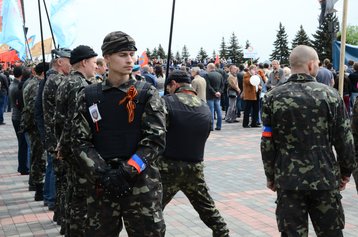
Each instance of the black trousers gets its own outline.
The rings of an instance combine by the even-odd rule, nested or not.
[[[25,173],[29,172],[29,170],[27,166],[28,156],[28,146],[25,137],[24,133],[19,133],[20,127],[20,121],[16,120],[12,120],[12,123],[17,137],[18,143],[18,169],[17,171],[21,173]]]
[[[249,117],[251,111],[251,126],[253,126],[257,125],[259,108],[259,101],[255,100],[245,100],[243,124],[244,127],[249,125]]]

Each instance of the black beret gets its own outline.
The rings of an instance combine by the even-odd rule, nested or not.
[[[135,42],[133,38],[127,34],[121,31],[116,31],[110,33],[106,35],[103,41],[103,43],[101,47],[103,56],[105,55],[114,53],[122,51],[137,51],[137,49],[135,45]]]
[[[85,45],[81,45],[79,46],[78,46],[74,49],[71,51],[70,60],[70,64],[72,65],[85,59],[87,59],[98,56],[98,54],[94,52],[94,50],[90,47]]]
[[[50,65],[48,62],[45,62],[45,66],[43,62],[38,63],[35,67],[34,71],[35,71],[37,75],[41,75],[44,71],[45,74],[49,69]]]
[[[167,83],[169,83],[173,80],[177,82],[178,83],[191,83],[191,80],[189,76],[185,71],[181,70],[174,70],[169,74]]]

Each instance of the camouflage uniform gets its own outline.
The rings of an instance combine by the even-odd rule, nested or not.
[[[35,185],[43,184],[44,175],[46,163],[46,159],[44,155],[44,149],[43,145],[41,141],[39,132],[35,123],[34,113],[35,109],[35,102],[40,80],[38,77],[32,77],[29,81],[23,91],[24,106],[21,119],[21,125],[24,131],[28,132],[30,138],[31,144],[31,154],[30,158],[31,164],[30,174],[30,178]]]
[[[159,172],[153,162],[164,148],[165,144],[165,112],[161,98],[155,88],[151,86],[145,93],[146,99],[144,105],[144,111],[141,117],[136,117],[140,122],[139,130],[140,134],[138,145],[134,148],[139,156],[147,160],[147,166],[145,170],[139,174],[135,173],[137,179],[132,190],[128,196],[114,200],[98,193],[94,186],[96,182],[102,176],[96,171],[100,168],[104,168],[108,167],[106,162],[97,151],[93,144],[93,131],[90,124],[86,118],[88,111],[84,90],[81,90],[78,95],[76,112],[72,122],[72,139],[73,150],[92,187],[87,201],[88,205],[88,217],[86,229],[86,236],[117,236],[123,227],[122,218],[129,237],[160,236],[164,236],[165,228],[161,205],[162,193],[162,187]],[[116,88],[111,85],[107,79],[101,85],[103,94],[115,91],[119,93],[127,93],[130,87],[137,82],[130,78],[129,81]],[[111,126],[111,124],[105,124],[101,122],[114,115],[99,112],[103,120],[98,122],[100,130],[102,126]],[[117,157],[124,162],[131,157]],[[128,113],[123,113],[125,121],[128,121]],[[110,164],[113,160],[107,160]]]
[[[56,175],[56,190],[55,213],[56,217],[55,218],[58,223],[62,223],[64,216],[65,205],[64,205],[66,185],[66,179],[64,171],[64,165],[62,160],[55,159],[56,155],[57,140],[55,134],[54,123],[55,125],[54,117],[56,106],[56,97],[57,89],[59,85],[64,80],[65,75],[61,74],[54,70],[54,74],[52,74],[48,77],[44,87],[43,94],[43,102],[42,100],[44,115],[45,135],[45,139],[47,147],[47,150],[53,158],[53,168]]]
[[[229,236],[229,231],[223,218],[215,206],[214,200],[213,200],[208,191],[209,189],[204,178],[204,163],[201,161],[190,161],[165,157],[166,152],[164,152],[164,157],[158,158],[158,166],[161,175],[163,187],[163,209],[172,199],[178,191],[182,191],[187,197],[195,209],[199,214],[200,218],[213,232],[213,237],[220,237]],[[207,122],[207,134],[204,141],[204,144],[210,132],[211,124],[211,113],[205,102],[198,97],[194,95],[183,93],[183,91],[191,91],[196,94],[195,90],[191,87],[187,86],[181,86],[175,93],[181,103],[189,108],[201,107],[204,104],[207,108],[206,122],[204,117],[197,117],[191,116],[192,119],[199,119],[201,124]],[[167,121],[168,133],[171,129],[171,124],[173,125],[172,113],[168,106],[169,100],[166,100],[168,111],[169,113]],[[178,149],[189,149],[178,141],[177,145]],[[190,142],[198,137],[187,137],[187,142]],[[200,113],[194,109],[193,109],[189,109],[190,113]],[[167,136],[167,145],[171,142]],[[187,128],[182,128],[182,130],[189,129]]]
[[[317,236],[342,236],[342,230],[344,226],[344,216],[339,189],[341,177],[349,177],[356,166],[353,150],[353,140],[348,117],[343,101],[336,90],[320,83],[316,82],[315,78],[305,74],[294,74],[289,79],[287,83],[270,91],[264,98],[262,117],[264,128],[261,144],[262,158],[265,172],[268,182],[273,182],[277,190],[277,205],[276,214],[279,230],[283,236],[308,236],[307,214],[310,215]],[[337,157],[335,157],[332,146],[336,149]]]
[[[65,171],[67,175],[66,205],[65,210],[66,210],[65,217],[67,226],[66,231],[67,235],[72,236],[84,236],[85,222],[85,216],[87,212],[86,204],[87,190],[87,182],[79,165],[75,162],[73,154],[71,151],[70,136],[70,130],[75,107],[75,100],[78,89],[86,85],[89,83],[81,73],[77,71],[73,71],[70,75],[59,84],[56,95],[56,101],[55,122],[54,126],[58,145],[58,149],[65,163]]]
[[[358,154],[358,100],[356,100],[354,104],[353,110],[352,121],[352,131],[355,144],[355,148],[356,160],[358,160],[357,158]],[[355,181],[357,193],[358,191],[358,168],[353,171],[353,176]]]

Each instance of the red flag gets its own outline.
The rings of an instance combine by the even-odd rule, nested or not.
[[[220,62],[219,55],[216,55],[216,58],[214,64],[219,64]]]
[[[140,67],[142,67],[148,64],[149,60],[147,55],[145,50],[141,55],[139,59],[139,63]]]

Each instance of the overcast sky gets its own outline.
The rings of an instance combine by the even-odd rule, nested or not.
[[[311,39],[318,26],[318,17],[320,13],[320,6],[317,0],[193,0],[176,0],[176,4],[172,45],[172,51],[174,55],[178,50],[181,54],[184,44],[188,49],[192,58],[196,57],[201,46],[211,56],[214,49],[218,53],[223,36],[227,44],[233,31],[238,39],[239,45],[244,46],[248,39],[262,61],[267,60],[272,51],[280,21],[285,28],[290,44],[301,24]],[[106,34],[112,31],[121,30],[131,35],[136,40],[139,56],[147,47],[151,50],[161,44],[167,53],[168,48],[171,14],[173,1],[169,0],[75,0],[80,3],[73,10],[78,13],[78,34],[72,48],[82,43],[93,47],[97,53],[101,55],[100,47]],[[40,40],[37,1],[27,0],[25,4],[26,16],[26,24],[29,28],[28,36],[36,34],[36,42]],[[353,9],[358,9],[358,0],[348,0],[349,4],[348,17],[348,25],[358,25],[358,14],[354,13]],[[335,6],[340,23],[342,22],[343,0],[339,0]],[[45,25],[45,38],[50,36],[47,25]]]

